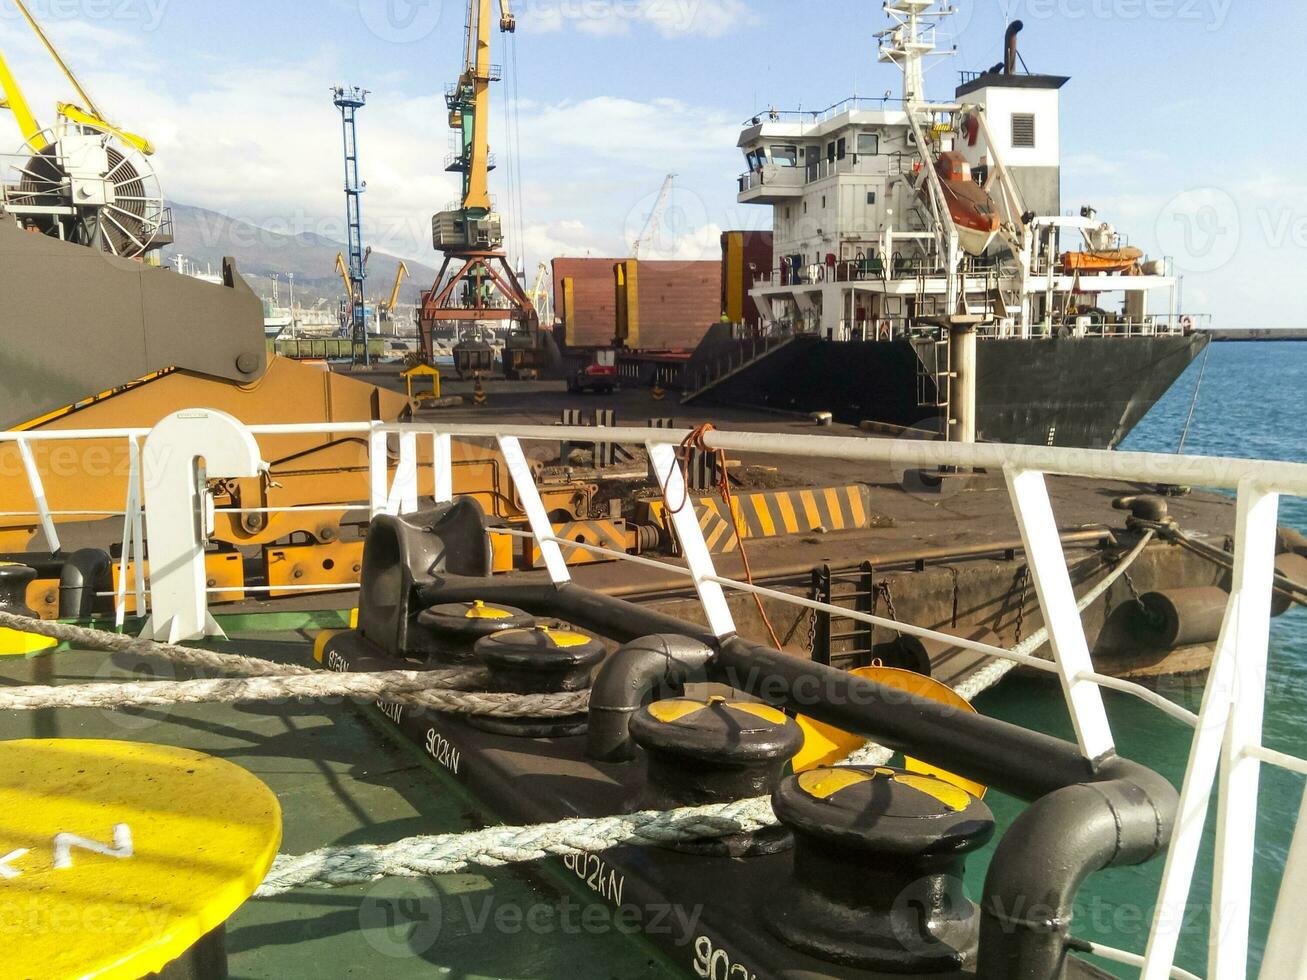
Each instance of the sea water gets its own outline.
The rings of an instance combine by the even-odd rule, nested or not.
[[[1185,453],[1307,462],[1307,437],[1302,426],[1303,387],[1307,376],[1307,342],[1231,342],[1213,344],[1130,435],[1122,449],[1175,453],[1192,406],[1192,420],[1185,445]],[[1162,869],[1161,859],[1139,868],[1112,869],[1092,875],[1077,899],[1074,935],[1142,954],[1146,943]],[[1250,976],[1256,977],[1303,791],[1303,779],[1272,766],[1262,766],[1251,917]],[[1296,607],[1272,624],[1264,741],[1268,747],[1300,755],[1307,753],[1307,609]],[[1179,787],[1186,764],[1193,731],[1130,696],[1104,692],[1119,751],[1163,773]],[[1011,678],[976,702],[980,712],[1073,739],[1073,732],[1059,690],[1045,681]],[[1177,964],[1201,976],[1206,975],[1214,811],[1213,807],[1191,895],[1192,914],[1183,922]],[[1204,677],[1165,682],[1160,693],[1197,711]],[[1284,497],[1278,523],[1307,533],[1307,499]],[[1002,826],[1015,817],[1024,805],[997,792],[987,798]],[[969,869],[969,890],[978,895],[985,861]],[[1099,965],[1122,977],[1136,977],[1139,971],[1099,961]]]

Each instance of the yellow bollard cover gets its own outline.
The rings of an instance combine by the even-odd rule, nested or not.
[[[6,976],[133,978],[160,970],[225,921],[254,893],[276,856],[281,841],[281,810],[275,795],[257,777],[233,764],[187,749],[126,742],[58,739],[0,742],[0,908],[0,959]]]

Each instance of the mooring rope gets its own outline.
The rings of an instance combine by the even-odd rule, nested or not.
[[[237,654],[208,651],[67,624],[34,619],[0,610],[0,627],[42,636],[89,649],[107,652],[136,654],[144,658],[156,658],[191,667],[251,677],[318,674],[316,669],[294,664],[284,664]]]
[[[114,709],[187,703],[226,703],[337,698],[377,699],[429,708],[443,712],[505,718],[558,718],[586,712],[590,692],[525,695],[484,691],[489,676],[480,668],[421,671],[339,673],[238,655],[200,650],[81,627],[38,620],[0,611],[0,626],[101,650],[158,658],[185,665],[247,675],[242,678],[110,683],[47,687],[31,685],[0,689],[0,710],[35,710],[47,708],[85,708]]]
[[[768,796],[661,812],[641,812],[594,818],[578,818],[531,826],[500,826],[470,832],[408,838],[386,844],[363,844],[324,848],[299,856],[279,855],[255,896],[274,897],[299,886],[336,887],[372,881],[384,877],[428,877],[458,872],[472,866],[494,867],[537,860],[550,855],[564,856],[598,852],[620,845],[647,846],[718,838],[758,830],[778,824]]]
[[[504,718],[556,718],[583,714],[588,708],[589,692],[523,695],[464,689],[477,678],[471,671],[461,675],[451,671],[451,683],[440,682],[440,671],[393,671],[366,673],[317,673],[306,676],[92,684],[55,687],[29,686],[0,689],[0,710],[36,710],[50,708],[93,708],[105,710],[190,703],[241,703],[355,698],[409,704],[442,712]]]
[[[544,718],[580,714],[588,709],[589,691],[534,696],[451,689],[483,683],[486,674],[478,670],[337,673],[178,646],[0,612],[0,626],[101,650],[132,653],[247,676],[174,682],[134,682],[48,687],[29,686],[0,690],[0,709],[27,710],[60,707],[119,708],[132,706],[343,697],[375,699],[483,716]],[[303,855],[279,855],[255,896],[273,897],[299,887],[339,887],[390,877],[429,877],[458,872],[472,866],[494,867],[558,856],[599,852],[621,845],[648,846],[720,838],[775,826],[778,822],[767,796],[719,804],[591,818],[574,818],[553,823],[408,838],[390,843],[325,847]],[[1122,577],[1155,536],[1150,529],[1101,581],[1076,603],[1082,612]],[[968,700],[999,681],[1018,664],[997,658],[956,689]],[[884,765],[894,753],[869,741],[840,765]],[[1046,626],[1017,645],[1015,653],[1031,655],[1049,638]]]

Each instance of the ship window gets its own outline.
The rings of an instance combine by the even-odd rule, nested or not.
[[[790,144],[783,145],[773,145],[770,147],[771,155],[771,159],[774,165],[782,167],[793,167],[797,165],[797,146]]]
[[[857,137],[857,151],[859,155],[877,155],[879,151],[879,135],[872,133],[859,133]]]
[[[1036,144],[1035,114],[1027,113],[1013,113],[1011,119],[1011,147],[1016,148],[1034,148]]]
[[[835,154],[836,152],[836,144],[833,142],[829,142],[826,149],[828,162],[833,162],[836,158]]]
[[[874,205],[876,202],[876,192],[867,192],[867,205]]]
[[[841,138],[837,140],[837,159],[843,159],[846,157],[846,138]]]

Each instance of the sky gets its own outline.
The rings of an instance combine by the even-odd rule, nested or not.
[[[866,0],[518,0],[516,36],[494,35],[492,56],[506,77],[494,87],[491,141],[499,165],[490,178],[512,251],[533,278],[537,262],[559,255],[623,255],[641,231],[668,173],[675,189],[658,238],[642,255],[717,259],[721,230],[768,228],[771,208],[736,204],[736,177],[745,167],[735,145],[743,122],[760,109],[824,108],[850,95],[899,94],[901,80],[892,66],[877,64],[875,33],[888,24],[879,3]],[[333,84],[361,85],[371,91],[359,121],[366,240],[377,249],[434,264],[429,217],[458,197],[457,176],[443,171],[451,146],[443,94],[461,70],[465,2],[433,0],[28,0],[105,114],[122,127],[150,136],[159,149],[154,161],[169,199],[221,211],[269,229],[344,237],[340,119],[329,92]],[[1273,0],[954,0],[959,11],[939,32],[956,55],[938,60],[926,78],[931,97],[950,99],[958,70],[981,70],[1001,60],[1003,27],[1009,19],[1023,19],[1022,55],[1030,71],[1072,76],[1062,95],[1063,207],[1089,204],[1149,255],[1171,255],[1182,273],[1184,307],[1225,327],[1307,326],[1307,308],[1296,292],[1307,249],[1307,115],[1294,106],[1307,78],[1299,48],[1307,27],[1307,3]],[[56,100],[76,100],[7,0],[0,0],[0,46],[47,123]],[[22,144],[11,117],[0,111],[0,154]]]

